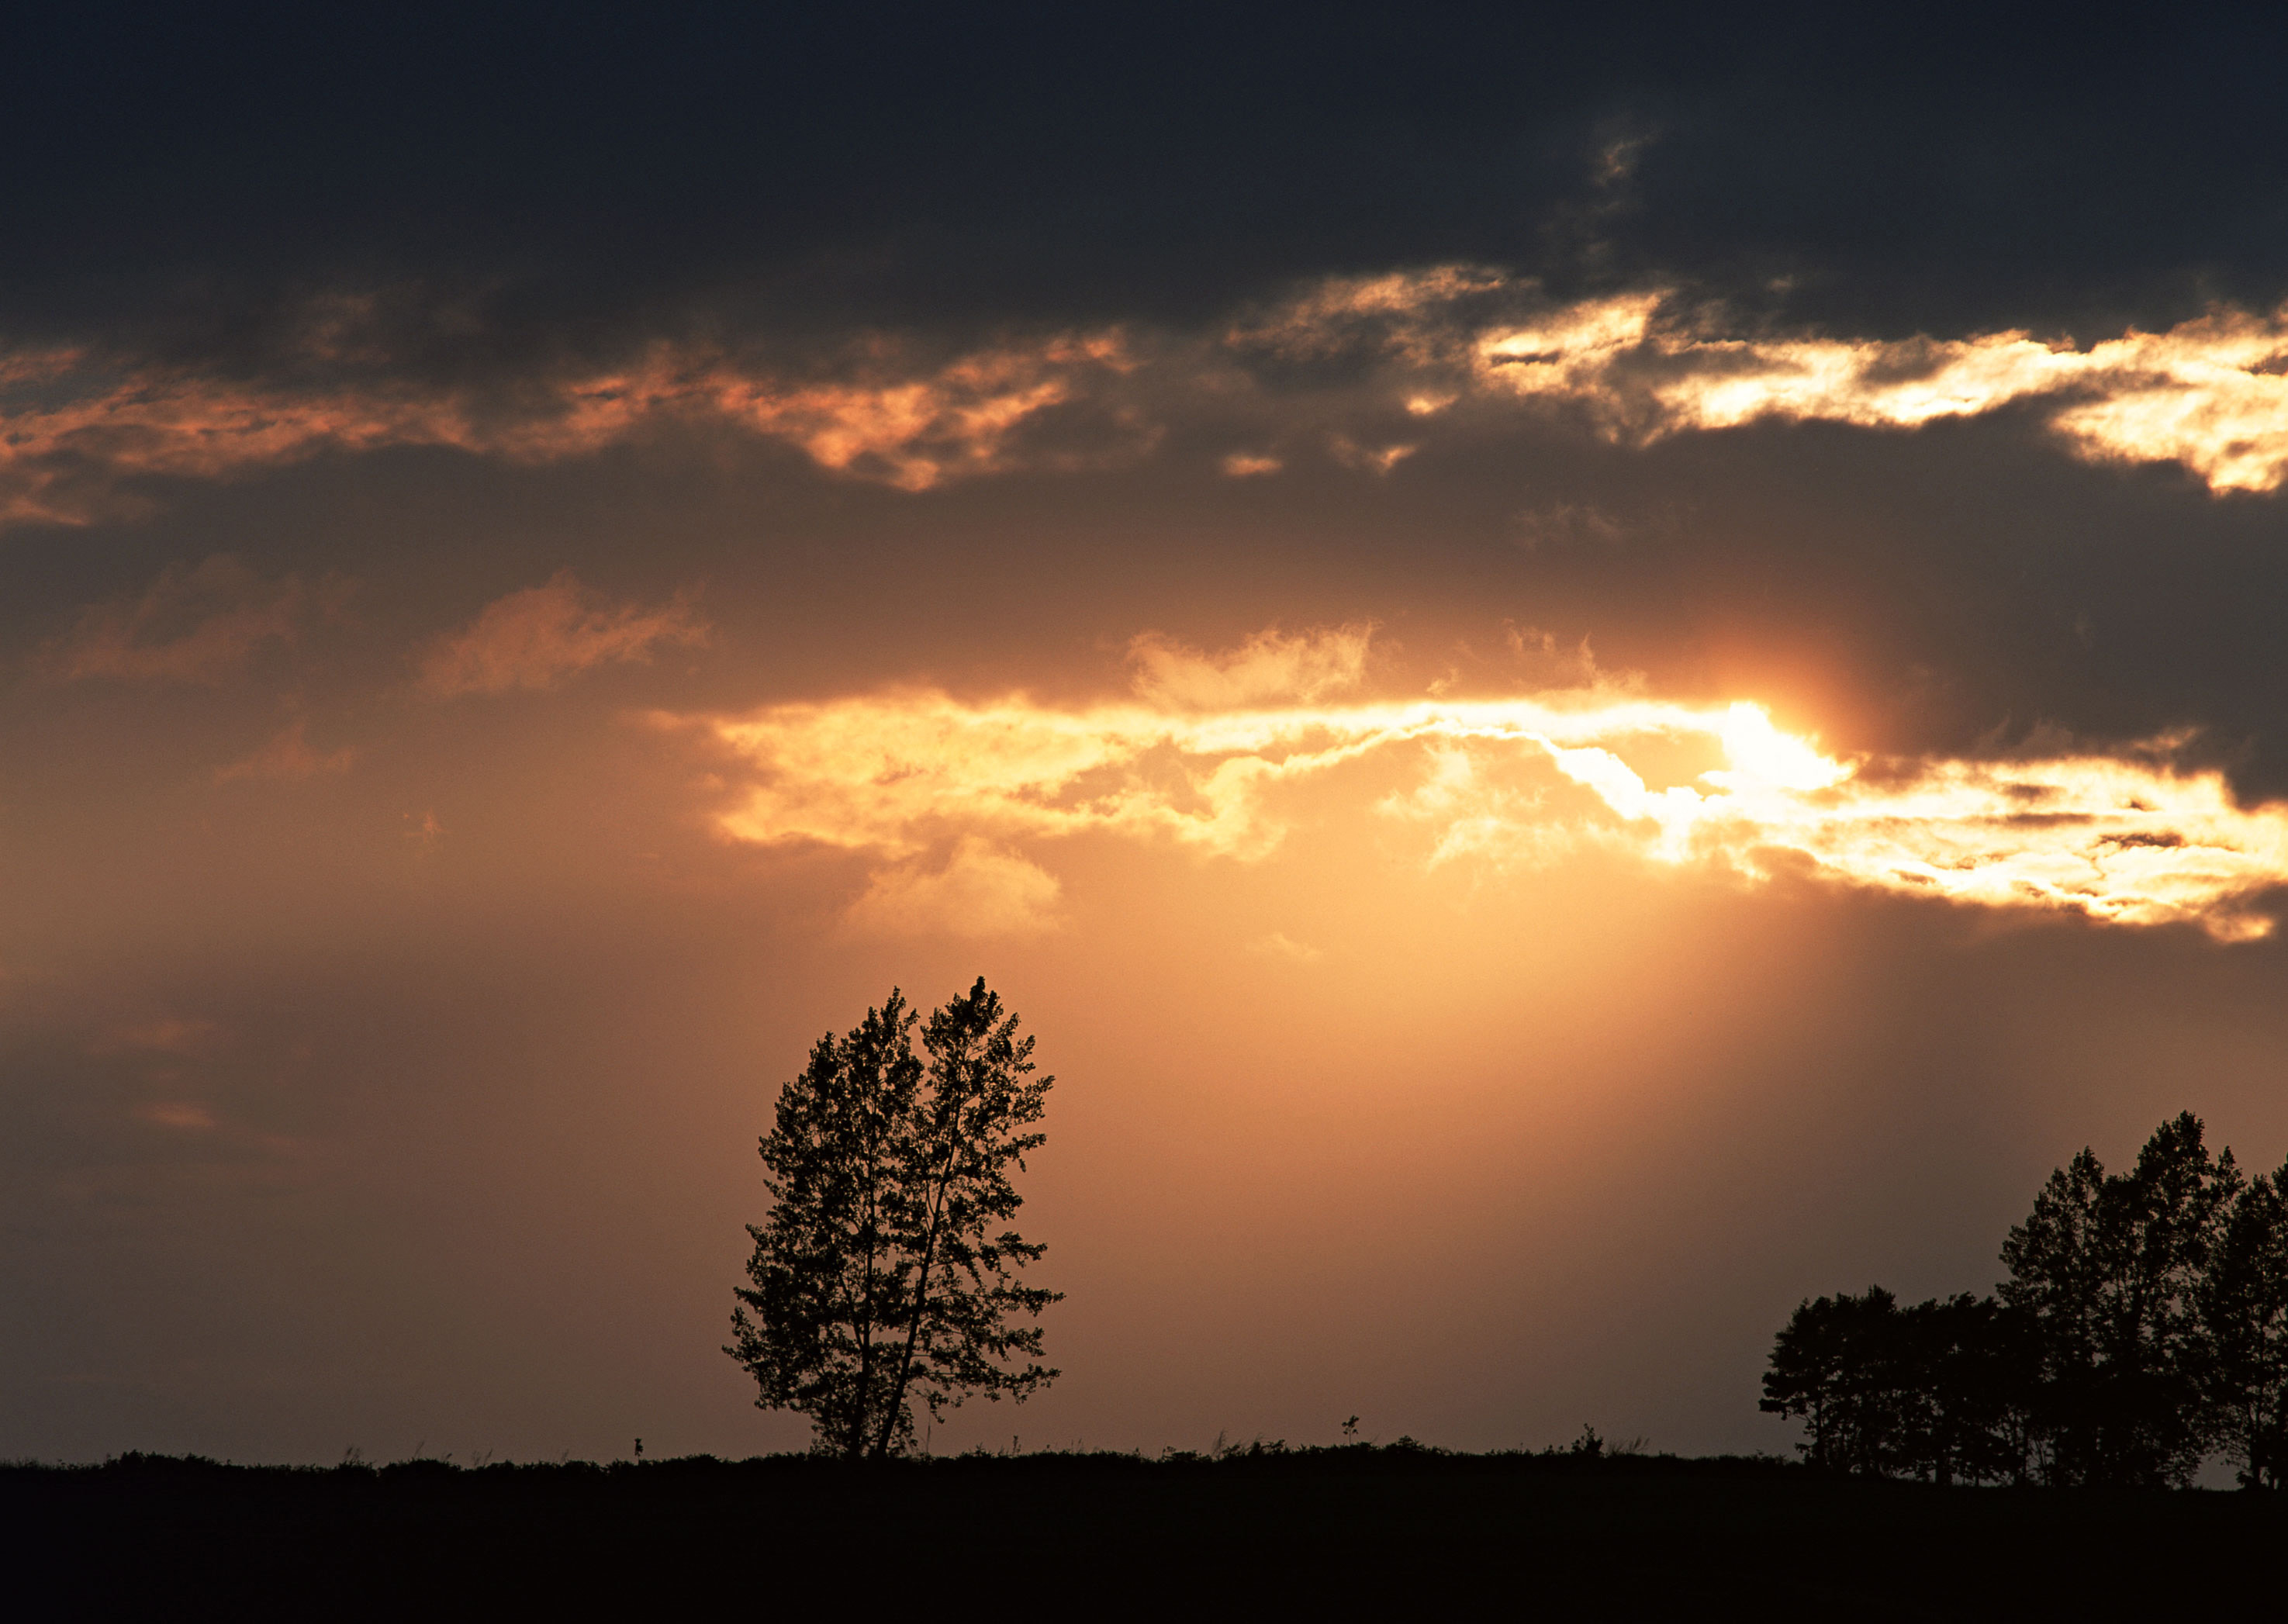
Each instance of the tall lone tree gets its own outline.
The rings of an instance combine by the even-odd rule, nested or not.
[[[1025,1398],[1060,1374],[1040,1364],[1042,1329],[1026,1323],[1062,1294],[1019,1285],[1015,1273],[1046,1250],[1005,1227],[1022,1203],[1009,1176],[1046,1137],[1037,1128],[1053,1078],[1030,1079],[1033,1042],[981,979],[921,1022],[897,990],[845,1038],[821,1037],[803,1073],[782,1089],[773,1130],[759,1142],[774,1206],[765,1224],[748,1226],[755,1246],[732,1319],[735,1340],[724,1350],[758,1381],[758,1407],[794,1409],[811,1417],[822,1453],[880,1459],[911,1447],[915,1429],[910,1399],[918,1397],[937,1420],[970,1396]],[[918,1025],[925,1056],[912,1050]]]

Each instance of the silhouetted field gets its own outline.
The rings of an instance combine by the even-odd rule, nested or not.
[[[2288,1500],[2273,1493],[1970,1489],[1844,1477],[1771,1459],[1473,1454],[1359,1446],[1152,1460],[1109,1454],[977,1456],[857,1466],[798,1457],[458,1467],[429,1461],[331,1469],[258,1468],[131,1454],[98,1467],[0,1467],[0,1516],[17,1550],[9,1588],[52,1618],[504,1613],[602,1605],[654,1615],[699,1607],[773,1617],[959,1617],[1003,1611],[1042,1618],[1252,1610],[1422,1616],[1463,1606],[1551,1618],[2163,1619],[2222,1610],[2277,1617],[2288,1541]]]

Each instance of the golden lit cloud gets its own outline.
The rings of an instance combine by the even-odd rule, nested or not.
[[[1131,365],[1117,334],[1100,334],[971,355],[926,376],[889,382],[823,383],[798,387],[752,380],[719,370],[707,380],[711,408],[729,421],[794,442],[822,467],[882,480],[904,490],[923,490],[949,479],[996,471],[1013,465],[1008,437],[1027,418],[1073,398],[1087,376],[1118,376]]]
[[[434,642],[420,660],[419,685],[435,697],[552,688],[565,677],[600,664],[646,661],[661,643],[704,645],[710,630],[680,598],[656,608],[610,604],[585,590],[569,570],[560,572],[545,584],[512,593],[487,606],[471,624]]]
[[[1498,306],[1535,304],[1537,287],[1481,267],[1449,266],[1378,277],[1328,279],[1227,332],[1226,345],[1295,360],[1347,354],[1383,357],[1399,368],[1385,380],[1408,415],[1434,417],[1467,389],[1585,408],[1609,439],[1641,444],[1683,431],[1719,429],[1768,419],[1826,421],[1902,429],[2031,401],[2073,454],[2089,461],[2180,462],[2215,490],[2274,491],[2288,481],[2288,307],[2266,317],[2226,306],[2158,334],[2134,330],[2085,347],[2042,343],[2022,330],[1897,342],[1808,337],[1732,337],[1708,319],[1680,313],[1672,291],[1658,288],[1502,316]],[[1383,471],[1415,447],[1366,448],[1351,435],[1330,437],[1337,461]]]
[[[2288,882],[2288,811],[2237,806],[2220,773],[2173,772],[2159,750],[2022,760],[1847,761],[1780,730],[1757,705],[1687,706],[1592,687],[1510,698],[1339,704],[1307,701],[1204,708],[1197,694],[1145,684],[1146,701],[1063,709],[1014,697],[977,704],[921,690],[701,719],[750,769],[719,822],[727,837],[765,844],[820,842],[900,863],[949,841],[1024,842],[1100,833],[1247,862],[1271,858],[1296,826],[1358,812],[1420,834],[1424,867],[1473,861],[1500,870],[1556,861],[1587,844],[1630,852],[1656,865],[1714,864],[1752,880],[1794,868],[1830,881],[2000,908],[2050,909],[2121,924],[2195,923],[2224,940],[2267,934],[2264,893]]]
[[[2288,310],[2264,318],[2228,308],[2155,335],[2134,330],[2082,350],[2008,331],[1952,340],[1733,339],[1656,320],[1666,296],[1648,292],[1568,305],[1530,323],[1488,331],[1477,339],[1478,368],[1487,383],[1526,397],[1585,405],[1611,438],[1648,440],[1686,430],[1726,428],[1766,419],[1833,421],[1872,427],[1911,428],[1942,417],[1976,416],[2020,401],[2035,401],[2075,454],[2092,461],[2180,462],[2216,490],[2276,490],[2288,479]]]
[[[1286,636],[1275,628],[1257,634],[1235,651],[1219,656],[1203,654],[1151,632],[1132,638],[1128,653],[1134,669],[1133,687],[1140,696],[1157,705],[1190,709],[1227,709],[1278,699],[1315,700],[1356,688],[1362,680],[1373,628],[1370,625],[1348,625]]]

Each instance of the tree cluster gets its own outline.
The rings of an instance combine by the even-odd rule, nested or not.
[[[2212,1157],[2199,1120],[2188,1112],[2156,1130],[2128,1172],[2109,1175],[2087,1148],[2052,1175],[2001,1249],[2008,1277],[1990,1298],[1965,1295],[1905,1306],[1880,1287],[1803,1302],[1775,1342],[1760,1408],[1804,1420],[1812,1462],[1855,1472],[1962,1482],[2181,1486],[2213,1454],[2226,1457],[2246,1485],[2288,1485],[2288,1164],[2268,1176],[2244,1177],[2228,1150]]]
[[[1062,1294],[1021,1285],[1016,1273],[1046,1250],[1005,1226],[1022,1204],[1009,1176],[1046,1137],[1037,1129],[1053,1078],[1031,1078],[1033,1042],[981,979],[921,1022],[896,990],[845,1037],[822,1036],[802,1073],[782,1089],[773,1130],[759,1142],[774,1205],[766,1224],[751,1226],[750,1285],[737,1289],[729,1354],[759,1382],[759,1407],[795,1409],[812,1419],[822,1453],[876,1459],[910,1450],[915,1432],[910,1394],[939,1419],[972,1393],[1022,1399],[1059,1374],[1039,1363],[1042,1330],[1015,1319],[1035,1317]],[[911,1039],[918,1025],[925,1053],[917,1057]]]

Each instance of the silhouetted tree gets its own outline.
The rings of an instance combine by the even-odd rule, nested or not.
[[[2259,1176],[2240,1191],[2221,1224],[2197,1292],[2204,1391],[2216,1421],[2217,1438],[2244,1485],[2288,1486],[2288,1163],[2268,1177]]]
[[[2016,1317],[1996,1303],[1963,1295],[1902,1308],[1889,1291],[1871,1285],[1864,1294],[1807,1300],[1776,1340],[1760,1408],[1804,1418],[1811,1435],[1802,1448],[1815,1464],[1866,1474],[1922,1477],[1942,1483],[2013,1480],[2025,1474],[2024,1343]]]
[[[2023,1311],[1990,1297],[1973,1298],[1966,1294],[1951,1299],[1952,1335],[1933,1374],[1947,1421],[1942,1437],[1953,1453],[1954,1475],[1973,1482],[2025,1484],[2033,1474],[2036,1447],[2035,1413],[2038,1399],[2039,1360],[2030,1319]]]
[[[1803,1417],[1810,1431],[1804,1451],[1815,1465],[1866,1473],[1885,1471],[1901,1428],[1890,1370],[1897,1313],[1895,1297],[1881,1287],[1871,1286],[1862,1296],[1840,1294],[1804,1302],[1778,1335],[1763,1383],[1761,1410]]]
[[[2022,1319],[1992,1299],[1960,1294],[1901,1311],[1892,1376],[1903,1393],[1896,1406],[1905,1422],[1895,1455],[1901,1470],[1940,1483],[2017,1481],[2028,1474],[2030,1359]]]
[[[2251,1485],[2288,1486],[2288,1168],[2244,1183],[2228,1150],[2211,1158],[2200,1121],[2188,1112],[2157,1129],[2127,1174],[2109,1175],[2087,1148],[2046,1180],[2026,1222],[2011,1229],[2001,1255],[2011,1273],[1995,1300],[1961,1295],[1903,1308],[1882,1287],[1804,1302],[1776,1339],[1760,1408],[1804,1419],[1810,1435],[1801,1448],[1814,1462],[1857,1472],[1927,1477],[1935,1480],[2183,1485],[2220,1446]]]
[[[748,1227],[755,1244],[733,1319],[735,1342],[724,1349],[758,1380],[759,1408],[790,1408],[811,1416],[821,1449],[851,1457],[882,1456],[910,1447],[915,1431],[908,1395],[918,1396],[938,1419],[972,1393],[1022,1399],[1059,1374],[1040,1365],[1041,1329],[1012,1323],[1013,1315],[1036,1316],[1062,1294],[1018,1285],[1014,1274],[1046,1249],[1002,1228],[1022,1203],[1008,1176],[1046,1137],[1037,1129],[1053,1079],[1030,1080],[1032,1043],[980,978],[969,993],[933,1012],[921,1029],[926,1064],[911,1049],[917,1019],[897,990],[845,1038],[822,1037],[802,1073],[782,1089],[773,1131],[759,1142],[774,1206],[766,1224]]]
[[[2202,1339],[2195,1295],[2241,1180],[2228,1152],[2212,1161],[2198,1119],[2187,1112],[2156,1130],[2128,1174],[2109,1176],[2087,1148],[2047,1180],[2025,1223],[2012,1228],[2001,1256],[2012,1276],[1999,1289],[2004,1302],[2025,1315],[2039,1367],[2033,1428],[2049,1480],[2061,1483],[2183,1484],[2194,1474],[2213,1436],[2213,1417],[2201,1382]]]

